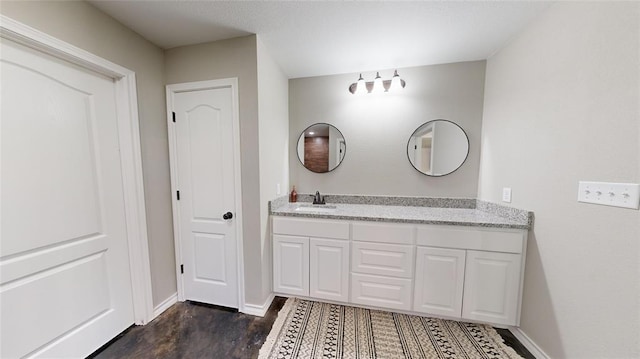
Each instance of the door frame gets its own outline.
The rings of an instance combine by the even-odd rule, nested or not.
[[[174,102],[173,98],[176,93],[222,88],[230,88],[232,97],[232,109],[234,184],[235,191],[234,195],[235,203],[234,223],[236,232],[236,258],[238,294],[238,311],[245,312],[243,235],[242,226],[242,204],[240,127],[238,97],[238,78],[225,78],[223,79],[209,80],[166,85],[167,120],[169,143],[172,201],[177,283],[179,301],[185,301],[183,275],[179,266],[183,263],[182,243],[180,225],[180,216],[177,198],[175,194],[178,190],[177,185],[177,136],[173,119]]]
[[[135,324],[143,325],[152,320],[154,311],[152,295],[152,288],[146,220],[139,125],[136,80],[135,72],[47,34],[1,14],[0,17],[0,37],[13,41],[114,79],[118,134],[124,198],[127,241],[128,245],[134,317]]]

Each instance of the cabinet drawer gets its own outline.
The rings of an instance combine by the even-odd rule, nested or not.
[[[373,274],[406,278],[412,278],[414,265],[414,246],[410,245],[402,245],[362,242],[354,242],[352,244],[352,271],[367,274]]]
[[[356,241],[376,242],[404,244],[414,244],[414,236],[415,226],[402,224],[375,223],[359,222],[357,223],[353,223],[353,235],[352,239]]]
[[[407,310],[411,310],[411,291],[412,281],[409,279],[393,278],[352,273],[351,278],[352,287],[351,294],[351,302],[355,304],[368,305],[393,309]]]
[[[488,251],[514,253],[522,253],[525,231],[500,231],[475,228],[469,229],[457,227],[453,228],[444,226],[418,226],[416,242],[418,246],[428,246]]]
[[[273,219],[273,233],[278,234],[282,234],[313,237],[341,239],[349,239],[349,222],[328,220],[309,219],[289,218],[274,216]]]

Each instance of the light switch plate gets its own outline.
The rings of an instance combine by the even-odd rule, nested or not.
[[[594,182],[586,181],[579,181],[578,196],[578,201],[581,202],[634,209],[638,209],[640,205],[640,184],[622,183]]]
[[[511,201],[511,188],[509,188],[505,187],[504,189],[503,187],[502,197],[502,201],[505,202],[510,203]]]

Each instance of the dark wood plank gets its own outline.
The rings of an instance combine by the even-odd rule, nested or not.
[[[279,311],[285,303],[286,298],[276,297],[264,318],[243,314],[233,310],[191,302],[178,303],[170,308],[153,321],[145,326],[135,326],[130,328],[110,343],[91,355],[90,358],[106,359],[127,358],[236,358],[240,359],[257,358],[259,350],[271,329]]]
[[[329,137],[305,137],[304,150],[304,163],[305,167],[314,172],[323,173],[329,171]]]
[[[498,333],[503,339],[506,344],[511,347],[521,356],[526,359],[536,359],[518,340],[508,329],[495,328]]]

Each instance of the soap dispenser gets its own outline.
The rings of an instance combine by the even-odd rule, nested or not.
[[[297,193],[294,185],[293,188],[290,194],[289,202],[295,203],[296,201],[297,203]]]

